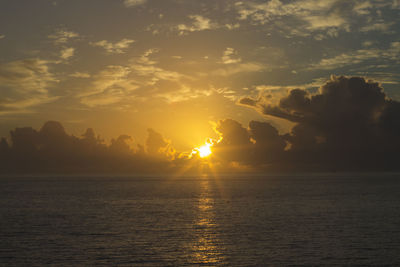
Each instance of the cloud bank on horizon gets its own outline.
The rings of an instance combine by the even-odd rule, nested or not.
[[[11,129],[28,125],[39,129],[45,120],[62,121],[66,131],[78,135],[90,124],[109,139],[123,132],[133,134],[140,143],[145,144],[148,133],[146,129],[154,127],[171,139],[178,151],[189,150],[209,137],[218,139],[219,135],[210,129],[209,122],[229,117],[244,126],[255,120],[268,123],[278,130],[278,136],[293,135],[293,131],[305,131],[317,136],[327,133],[328,127],[314,121],[316,115],[327,116],[318,120],[330,119],[328,109],[343,105],[337,103],[348,99],[336,99],[324,91],[318,99],[314,96],[320,87],[324,87],[331,74],[361,77],[379,82],[385,89],[385,95],[393,101],[399,100],[400,64],[400,5],[398,0],[345,1],[341,0],[318,1],[314,0],[247,0],[198,1],[194,0],[95,0],[77,1],[47,0],[3,0],[0,6],[0,136],[6,136]],[[316,108],[321,98],[336,103]],[[291,140],[293,149],[297,149],[295,140]],[[353,109],[345,104],[346,112]]]
[[[10,132],[10,144],[4,137],[0,143],[0,163],[2,172],[52,172],[131,173],[179,173],[206,171],[386,171],[400,170],[400,161],[397,155],[400,148],[400,102],[387,98],[380,84],[357,77],[332,76],[330,81],[323,85],[318,92],[312,94],[302,89],[293,89],[276,103],[271,105],[269,95],[255,99],[243,98],[240,102],[244,105],[248,105],[265,114],[286,119],[297,123],[288,134],[280,134],[276,128],[268,122],[251,121],[246,129],[239,121],[231,119],[220,120],[214,127],[219,139],[210,140],[212,154],[206,159],[200,158],[198,153],[186,153],[177,151],[169,141],[152,129],[148,129],[148,136],[144,145],[138,144],[131,146],[132,136],[121,135],[107,144],[89,128],[80,138],[68,134],[59,122],[49,121],[38,131],[30,127],[18,128]]]

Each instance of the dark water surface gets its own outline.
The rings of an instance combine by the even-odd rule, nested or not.
[[[109,265],[130,266],[188,266],[197,265],[256,266],[279,265],[387,265],[400,266],[400,174],[364,175],[357,174],[315,175],[292,176],[180,177],[0,177],[0,266],[66,265],[77,266]]]

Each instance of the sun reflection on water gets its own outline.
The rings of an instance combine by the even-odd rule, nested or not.
[[[222,251],[221,242],[218,236],[218,226],[215,219],[215,200],[213,197],[210,186],[209,180],[201,180],[201,193],[198,200],[197,207],[198,211],[197,218],[193,225],[195,233],[195,239],[191,247],[194,264],[210,264],[214,265],[222,262],[223,258]]]

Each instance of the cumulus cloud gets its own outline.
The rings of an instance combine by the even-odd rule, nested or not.
[[[219,136],[219,140],[212,140],[212,156],[213,160],[218,161],[224,166],[234,166],[249,167],[258,170],[265,168],[271,167],[271,165],[278,164],[285,159],[285,148],[287,144],[284,136],[280,135],[277,129],[268,122],[250,121],[247,128],[237,121],[232,119],[225,119],[219,121],[215,126],[215,131]]]
[[[315,164],[322,168],[338,169],[395,168],[399,165],[395,155],[400,146],[400,142],[396,136],[400,133],[400,121],[395,118],[400,116],[400,103],[387,98],[382,88],[378,83],[358,77],[338,77],[332,76],[330,80],[320,88],[319,93],[313,95],[303,89],[293,89],[275,105],[271,104],[263,99],[252,100],[244,98],[240,103],[252,106],[264,114],[285,119],[297,123],[290,133],[285,137],[290,145],[291,157],[305,164]]]
[[[143,146],[139,144],[134,144],[132,137],[124,134],[112,140],[107,144],[98,136],[97,136],[92,128],[88,128],[80,138],[67,133],[61,123],[54,121],[48,121],[38,130],[28,127],[17,128],[11,131],[9,141],[2,137],[0,143],[0,173],[15,172],[22,173],[26,172],[33,173],[37,172],[42,173],[50,172],[55,173],[95,173],[154,172],[168,172],[171,166],[169,158],[170,154],[165,154],[161,148],[168,145],[152,140],[157,138],[163,140],[161,135],[149,136],[150,142],[152,146],[162,146],[157,152],[157,156],[151,155],[143,150]],[[154,135],[156,132],[149,132],[150,135]]]
[[[106,40],[104,40],[96,42],[92,42],[89,44],[95,47],[100,47],[106,50],[107,53],[112,54],[121,54],[125,53],[128,48],[129,48],[131,44],[135,42],[134,40],[124,38],[121,41],[113,43]]]
[[[332,76],[315,94],[303,89],[293,89],[275,103],[261,97],[257,99],[243,98],[241,104],[255,108],[262,114],[285,119],[296,124],[289,133],[280,133],[270,122],[251,121],[246,128],[237,121],[230,119],[221,120],[214,126],[219,138],[209,141],[212,146],[212,154],[208,160],[209,164],[225,171],[240,168],[244,170],[309,171],[366,171],[399,170],[400,166],[398,155],[400,147],[400,102],[387,98],[380,84],[360,77],[340,77]],[[60,123],[48,122],[38,131],[29,127],[15,129],[11,131],[10,144],[5,138],[0,141],[0,170],[4,172],[22,171],[31,172],[65,172],[175,172],[191,169],[195,166],[203,166],[202,159],[192,154],[179,153],[172,147],[171,142],[152,129],[148,129],[148,137],[144,145],[134,144],[133,138],[128,135],[122,135],[106,144],[90,128],[80,137],[68,135]]]
[[[218,122],[217,126],[215,128],[216,132],[220,135],[220,141],[213,148],[214,153],[221,158],[228,161],[232,161],[248,163],[251,159],[251,154],[252,143],[250,140],[250,136],[247,130],[238,122],[234,120],[230,119],[226,119]]]
[[[209,159],[211,165],[219,166],[220,170],[232,170],[233,166],[255,170],[298,171],[366,171],[399,170],[400,166],[398,154],[400,147],[400,102],[388,98],[379,83],[359,77],[333,76],[316,91],[312,93],[306,89],[292,89],[279,98],[272,98],[267,95],[261,95],[257,98],[242,98],[241,104],[255,109],[262,114],[287,120],[296,125],[287,133],[280,133],[272,123],[251,120],[247,127],[232,119],[221,120],[214,126],[218,138],[209,142],[212,146],[212,154]],[[14,129],[11,133],[9,144],[4,138],[0,143],[0,171],[69,171],[73,172],[86,171],[139,172],[170,171],[174,172],[200,165],[202,159],[191,154],[178,153],[167,139],[152,129],[148,129],[148,137],[144,145],[134,144],[133,138],[128,135],[122,135],[106,144],[89,129],[80,137],[69,136],[58,122],[48,122],[38,131],[29,127]],[[109,68],[110,79],[98,80],[99,84],[104,84],[105,91],[87,96],[88,101],[109,101],[96,97],[104,95],[118,98],[118,94],[114,94],[115,76],[125,77],[124,69]]]
[[[152,156],[165,158],[174,159],[176,152],[174,148],[172,146],[170,141],[165,139],[164,138],[161,134],[150,128],[148,130],[148,136],[145,143],[146,151]]]

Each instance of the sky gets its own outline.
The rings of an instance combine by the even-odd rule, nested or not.
[[[326,83],[341,84],[347,82],[334,77],[364,77],[377,82],[388,99],[400,100],[400,15],[400,0],[345,1],[339,0],[256,1],[218,0],[22,0],[1,0],[0,5],[0,136],[8,136],[10,130],[16,127],[31,126],[38,129],[48,120],[59,121],[69,133],[80,137],[89,126],[107,140],[122,134],[132,136],[135,142],[144,144],[151,128],[158,132],[179,151],[188,151],[204,143],[207,138],[221,138],[221,131],[214,131],[227,119],[231,119],[247,127],[251,121],[268,122],[283,135],[290,132],[296,123],[308,124],[305,113],[302,122],[288,115],[287,111],[300,112],[289,105],[272,108],[294,88],[315,95]],[[332,109],[341,107],[339,102]]]

